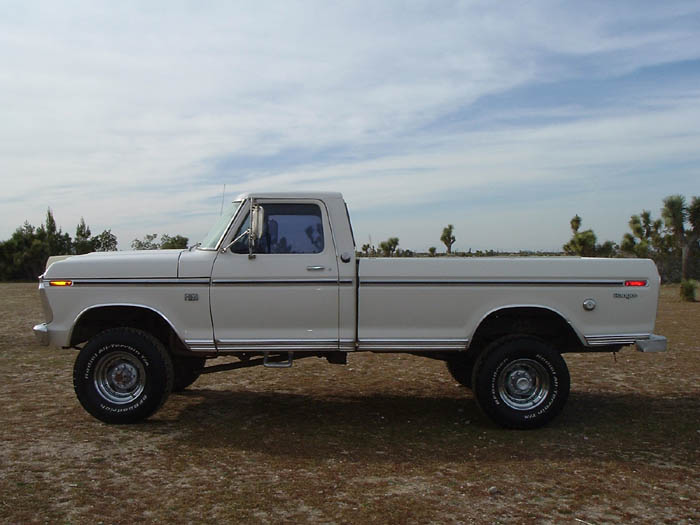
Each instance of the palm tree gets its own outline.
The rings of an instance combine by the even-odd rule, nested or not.
[[[700,238],[700,197],[694,196],[688,209],[688,218],[691,228],[686,234],[687,236],[687,247],[683,263],[683,278],[688,279],[688,259],[690,255],[690,247],[698,248],[698,241]]]
[[[451,248],[456,240],[455,236],[453,234],[454,227],[452,224],[448,224],[448,226],[444,228],[440,239],[446,246],[448,254],[451,254]]]
[[[685,244],[684,239],[685,230],[684,225],[688,215],[688,209],[686,205],[685,197],[681,195],[672,195],[667,197],[663,201],[663,207],[661,211],[665,226],[674,239],[675,249],[682,250]]]
[[[640,215],[632,215],[628,224],[632,233],[625,233],[622,240],[620,247],[622,251],[637,256],[635,257],[646,258],[663,251],[664,242],[662,232],[663,222],[661,219],[653,220],[649,210],[643,210]]]
[[[581,217],[576,214],[571,220],[570,222],[571,228],[574,234],[578,233],[582,220]]]
[[[685,197],[681,195],[672,195],[665,198],[663,202],[662,215],[665,226],[673,239],[674,251],[681,254],[682,270],[682,280],[688,279],[688,265],[690,253],[690,247],[695,245],[700,235],[700,199],[696,195],[692,199],[689,207],[686,203]],[[684,228],[687,221],[689,224],[689,229]]]
[[[597,245],[597,237],[592,229],[579,231],[582,221],[581,216],[575,215],[570,222],[573,235],[569,242],[563,246],[564,252],[568,255],[575,255],[583,257],[613,257],[617,248],[615,244],[610,241],[607,241],[601,245]]]
[[[399,244],[399,238],[395,237],[391,237],[386,241],[382,241],[379,246],[379,247],[385,257],[392,257],[397,248]]]

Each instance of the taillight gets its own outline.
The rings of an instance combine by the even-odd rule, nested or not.
[[[624,284],[625,287],[642,287],[647,286],[647,281],[645,280],[626,280]]]

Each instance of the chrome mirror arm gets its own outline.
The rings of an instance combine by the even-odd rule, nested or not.
[[[224,253],[230,249],[235,244],[247,235],[248,235],[248,259],[255,259],[254,247],[257,240],[257,231],[258,223],[261,218],[258,214],[258,208],[255,204],[255,200],[251,198],[250,201],[250,209],[249,213],[250,221],[250,227],[230,242],[220,249],[220,253]]]
[[[227,251],[235,244],[246,235],[250,235],[250,228],[246,230],[220,250],[221,253],[225,253]]]

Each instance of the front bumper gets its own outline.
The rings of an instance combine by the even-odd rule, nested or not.
[[[42,323],[34,326],[33,331],[40,345],[47,346],[49,345],[49,336],[48,327],[46,323]]]
[[[652,334],[648,339],[640,340],[635,341],[636,349],[641,352],[665,352],[667,349],[667,338],[663,336]]]

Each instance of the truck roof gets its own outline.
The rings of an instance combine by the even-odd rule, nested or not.
[[[307,199],[327,200],[334,199],[343,199],[341,192],[256,192],[255,191],[240,193],[233,201],[243,200],[252,196],[256,198],[267,199],[286,199],[290,198]]]

